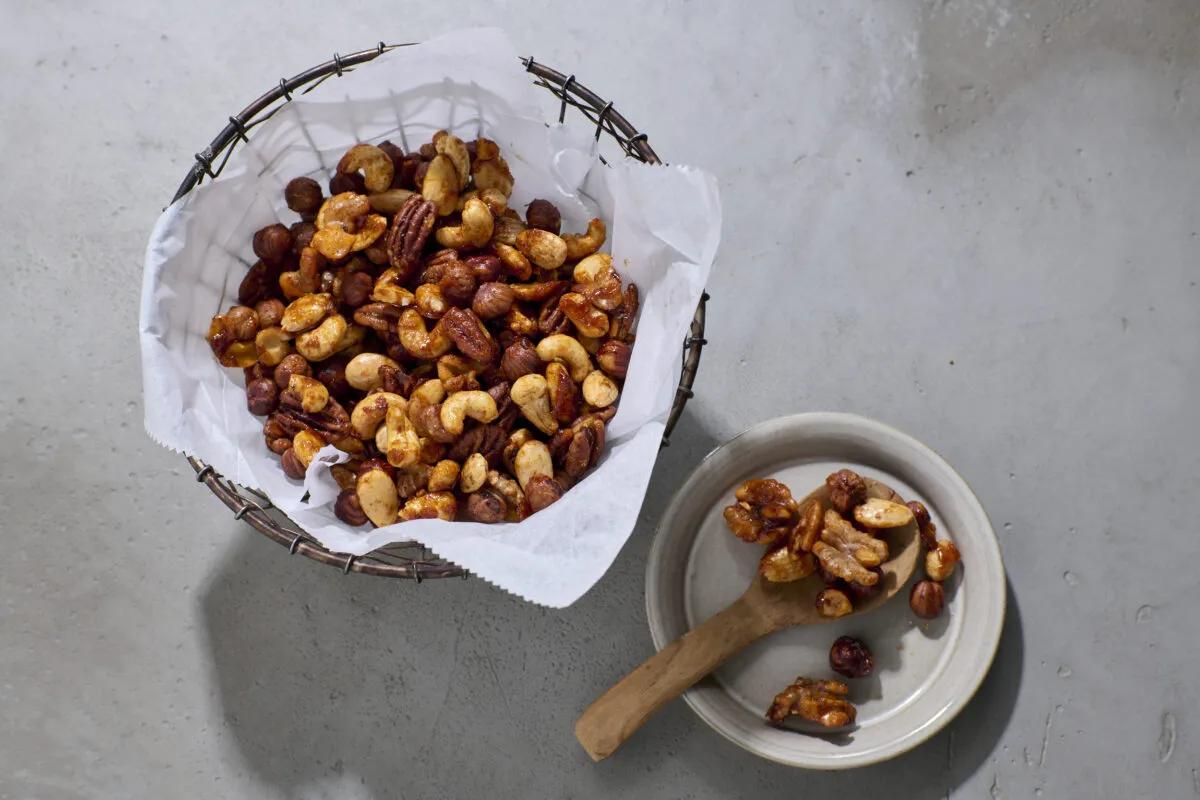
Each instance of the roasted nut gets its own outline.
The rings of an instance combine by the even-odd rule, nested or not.
[[[534,373],[519,377],[514,381],[510,391],[510,396],[526,418],[545,434],[550,435],[558,430],[558,423],[551,412],[547,382],[542,375]]]
[[[291,233],[286,226],[278,223],[259,229],[254,235],[252,245],[255,255],[265,262],[272,264],[279,264],[291,250],[293,242]]]
[[[636,284],[631,283],[625,287],[623,304],[611,313],[611,322],[608,336],[613,339],[628,343],[632,342],[635,323],[639,305],[639,292]]]
[[[487,483],[489,487],[495,490],[505,501],[508,507],[509,513],[506,517],[517,521],[524,518],[528,513],[527,502],[524,494],[517,481],[494,470],[489,470]]]
[[[551,451],[559,460],[567,477],[577,479],[590,467],[595,466],[603,452],[605,437],[604,422],[596,415],[587,415],[574,423],[570,428],[560,432],[551,443]]]
[[[851,556],[865,567],[876,567],[888,559],[888,548],[885,542],[855,528],[835,511],[828,509],[824,515],[824,526],[821,533],[821,540],[827,544],[835,547],[847,556]],[[845,579],[850,580],[858,578],[849,578],[839,575]]]
[[[497,318],[507,313],[512,306],[514,295],[512,288],[507,284],[496,282],[487,282],[479,286],[472,301],[471,307],[475,314],[482,319],[489,320]]]
[[[341,490],[355,489],[357,479],[357,472],[356,463],[352,461],[347,463],[330,465],[330,473]]]
[[[343,304],[352,308],[357,308],[367,303],[372,297],[374,282],[370,274],[364,271],[347,274],[341,282],[339,295]]]
[[[454,165],[450,158],[444,155],[437,155],[430,164],[421,183],[421,195],[436,207],[438,216],[447,216],[455,210],[459,192],[459,178]]]
[[[231,327],[232,333],[235,339],[242,342],[253,340],[257,334],[259,323],[256,312],[251,307],[239,305],[230,308],[225,315]]]
[[[873,586],[879,582],[879,574],[865,567],[854,557],[843,552],[837,548],[822,541],[818,541],[814,545],[812,551],[826,572],[843,580],[857,582],[867,586]]]
[[[472,268],[464,262],[456,260],[447,265],[444,272],[438,283],[441,293],[450,304],[458,306],[469,306],[475,294],[477,282]]]
[[[291,353],[291,335],[285,332],[279,327],[268,327],[259,331],[255,338],[255,345],[258,361],[263,366],[270,367],[277,366],[285,357]]]
[[[561,213],[552,202],[542,199],[535,199],[526,208],[526,219],[529,227],[544,230],[556,235],[560,234],[561,220]]]
[[[522,446],[533,439],[533,434],[527,429],[521,428],[514,431],[509,435],[502,452],[503,463],[509,472],[515,474],[515,458],[517,453]]]
[[[293,446],[292,451],[306,469],[316,455],[326,444],[325,440],[312,431],[305,429],[297,433],[293,438]]]
[[[452,308],[443,317],[442,324],[446,333],[463,355],[483,364],[492,363],[500,352],[498,346],[481,319],[471,309]]]
[[[496,281],[502,272],[502,264],[497,256],[485,253],[481,253],[466,257],[463,261],[471,270],[478,284]]]
[[[523,302],[543,302],[552,298],[560,296],[569,288],[569,282],[557,280],[535,282],[509,285],[516,299]]]
[[[842,636],[835,640],[830,650],[829,657],[830,667],[836,672],[849,678],[862,678],[870,676],[874,670],[874,664],[872,655],[868,647],[861,641],[849,636]]]
[[[403,410],[407,410],[408,402],[403,397],[397,394],[386,392],[377,392],[369,395],[357,403],[350,415],[350,427],[355,436],[363,440],[371,440],[376,436],[380,426],[384,421],[389,408],[395,406]]]
[[[934,549],[937,543],[936,536],[937,529],[930,516],[928,509],[919,501],[913,500],[906,504],[913,513],[919,532],[923,546],[927,549]]]
[[[252,414],[263,416],[273,413],[277,409],[279,398],[279,389],[271,379],[263,378],[248,383],[246,387],[247,407]]]
[[[466,145],[459,137],[442,130],[435,133],[432,140],[436,153],[446,156],[452,163],[458,178],[457,189],[460,191],[466,187],[470,179],[470,156]]]
[[[854,507],[867,500],[867,486],[862,477],[850,469],[843,469],[829,475],[826,479],[826,484],[829,490],[831,504],[834,510],[845,516],[850,515]]]
[[[506,162],[502,157],[497,156],[489,159],[478,158],[472,166],[472,174],[474,178],[476,188],[481,191],[489,189],[497,189],[506,197],[510,197],[513,189],[514,180]]]
[[[884,585],[882,579],[882,571],[878,568],[873,568],[869,570],[880,576],[880,580],[870,586],[854,581],[845,581],[837,580],[837,586],[848,594],[854,603],[866,602],[882,592]]]
[[[506,502],[499,494],[489,489],[480,489],[468,495],[467,502],[467,513],[470,518],[481,523],[496,523],[504,520],[507,511]]]
[[[233,322],[225,315],[213,316],[206,338],[214,355],[222,366],[244,368],[249,367],[258,361],[257,349],[252,341],[238,341],[235,335]]]
[[[538,474],[532,477],[525,487],[526,497],[531,509],[531,513],[535,513],[552,504],[562,497],[564,490],[563,486],[553,477]]]
[[[574,338],[565,334],[553,334],[540,341],[536,347],[537,354],[544,362],[559,361],[563,363],[569,368],[572,379],[578,383],[583,382],[592,370],[589,356],[581,344]]]
[[[404,408],[397,405],[389,405],[382,430],[376,433],[376,445],[385,455],[389,464],[399,469],[409,467],[421,460],[422,444]],[[380,438],[384,441],[380,447]]]
[[[464,429],[465,418],[469,417],[483,423],[491,422],[497,416],[497,407],[492,397],[484,391],[476,390],[474,391],[462,391],[449,395],[441,405],[440,418],[443,428],[454,436],[460,435]]]
[[[328,185],[329,193],[332,195],[347,193],[364,194],[366,191],[365,181],[361,175],[356,173],[336,173],[330,179]]]
[[[293,353],[285,356],[275,368],[273,375],[275,383],[281,390],[288,388],[292,374],[312,375],[310,364],[301,355]]]
[[[401,277],[398,271],[392,267],[383,271],[375,281],[371,294],[370,299],[379,303],[387,304],[394,307],[401,308],[414,304],[415,298],[414,294],[401,284]]]
[[[290,378],[287,391],[294,393],[299,399],[300,407],[305,411],[311,413],[317,413],[323,410],[331,399],[328,389],[320,382],[313,378],[298,374],[293,374]]]
[[[427,329],[423,318],[418,311],[412,308],[407,308],[401,314],[396,326],[398,337],[403,348],[411,355],[418,358],[429,360],[435,359],[449,351],[454,344],[446,334],[441,320],[431,329]]]
[[[373,468],[361,473],[357,479],[356,490],[361,509],[369,520],[379,528],[396,523],[399,510],[399,497],[395,483],[385,470],[377,468]]]
[[[560,424],[568,424],[575,420],[579,413],[579,390],[574,381],[570,377],[567,367],[558,362],[552,362],[546,366],[545,374],[549,396],[551,411]]]
[[[494,230],[492,242],[493,246],[500,245],[515,246],[516,236],[527,227],[511,209],[496,219],[494,223]]]
[[[369,303],[355,310],[353,318],[355,322],[379,333],[386,333],[394,329],[399,319],[402,309],[399,305],[380,302],[375,303]]]
[[[924,619],[934,619],[942,613],[945,601],[945,592],[941,583],[930,580],[923,580],[914,584],[911,590],[909,599],[910,607],[914,614]]]
[[[506,348],[500,362],[501,371],[506,380],[513,381],[525,375],[541,371],[543,363],[532,343],[527,337],[521,336]]]
[[[438,243],[445,247],[458,248],[483,247],[492,238],[494,224],[492,213],[481,199],[471,198],[466,203],[462,212],[460,225],[443,227],[436,230],[435,235]]]
[[[304,295],[318,292],[321,284],[321,271],[326,263],[325,257],[312,247],[306,247],[301,250],[299,258],[298,269],[281,273],[278,278],[278,284],[284,296],[289,300],[294,300]]]
[[[811,553],[794,553],[786,546],[780,546],[765,553],[759,562],[759,573],[770,582],[790,582],[812,575],[816,568],[816,561]]]
[[[854,508],[854,518],[865,527],[877,529],[887,529],[901,527],[913,522],[915,517],[913,511],[905,505],[880,498],[870,498]]]
[[[338,402],[331,398],[320,412],[307,412],[301,406],[300,396],[293,392],[285,390],[280,393],[280,409],[272,419],[277,419],[288,428],[289,433],[293,434],[303,429],[307,429],[320,434],[327,441],[332,442],[349,435],[351,431],[350,416]]]
[[[411,189],[397,188],[392,188],[381,192],[368,194],[368,201],[372,210],[381,214],[396,214],[415,193]]]
[[[323,194],[320,186],[315,180],[305,177],[293,178],[286,186],[284,193],[285,201],[289,209],[301,214],[314,214],[318,211],[323,200]]]
[[[447,381],[455,377],[473,375],[479,369],[475,363],[457,354],[450,353],[440,357],[437,361],[436,370],[438,379],[442,381],[444,389]]]
[[[855,723],[856,709],[846,698],[850,690],[843,682],[831,680],[815,680],[799,676],[795,682],[776,696],[766,716],[772,723],[781,724],[790,716],[797,716],[828,728],[842,727]]]
[[[826,588],[818,594],[815,601],[816,609],[821,616],[828,618],[838,618],[850,614],[853,610],[851,602],[845,593],[840,590],[832,588]]]
[[[606,226],[600,218],[594,218],[589,221],[586,233],[582,234],[567,234],[561,237],[566,247],[566,259],[576,261],[594,253],[603,245],[606,238]]]
[[[325,319],[314,329],[301,334],[296,338],[295,343],[296,351],[310,361],[321,361],[333,355],[348,346],[343,337],[347,336],[349,329],[347,322],[341,315],[333,314]]]
[[[316,293],[302,296],[289,304],[283,313],[280,324],[283,331],[294,334],[309,330],[315,327],[329,315],[336,311],[336,306],[331,295],[323,293]]]
[[[521,445],[514,459],[514,473],[522,489],[528,491],[529,481],[536,475],[542,475],[553,478],[554,471],[550,453],[545,443],[537,440],[530,440]]]
[[[345,488],[339,493],[334,506],[334,513],[337,518],[349,525],[357,527],[368,523],[368,518],[362,508],[355,488]]]
[[[395,215],[386,240],[390,266],[397,271],[401,283],[406,282],[411,278],[420,260],[423,250],[434,225],[436,214],[436,206],[419,195],[413,195]]]
[[[926,572],[930,579],[940,582],[945,580],[953,574],[956,565],[961,559],[960,552],[954,543],[949,540],[938,540],[934,548],[928,551],[925,560],[925,566]]]
[[[446,393],[444,389],[444,385],[440,379],[432,379],[423,382],[411,392],[411,399],[421,401],[433,405],[440,403],[445,399]]]
[[[400,518],[407,521],[417,519],[440,519],[446,521],[453,521],[457,513],[457,500],[451,492],[439,491],[409,498],[400,512]]]
[[[337,449],[353,456],[362,456],[366,454],[366,449],[362,441],[352,437],[349,436],[329,442]]]
[[[527,229],[520,232],[516,238],[516,249],[533,263],[541,269],[550,270],[556,269],[562,265],[566,259],[567,253],[567,246],[563,239],[556,235],[547,231],[536,229]],[[501,256],[502,262],[505,257]]]
[[[478,490],[483,486],[487,476],[488,467],[486,459],[480,452],[474,452],[464,461],[459,474],[459,489],[464,493],[469,494]]]
[[[439,405],[431,405],[414,396],[410,401],[407,410],[408,416],[418,435],[434,442],[443,444],[453,442],[457,435],[446,430],[441,421]]]
[[[286,476],[294,480],[303,480],[306,475],[306,467],[299,459],[290,441],[284,439],[288,446],[281,455],[281,466]]]
[[[602,408],[612,405],[617,399],[619,391],[615,383],[601,371],[594,370],[587,375],[582,385],[582,391],[584,399],[587,403],[596,408]]]
[[[428,478],[427,487],[430,492],[436,492],[452,489],[458,479],[460,470],[458,463],[451,460],[442,460],[437,462],[431,470]]]
[[[362,172],[366,190],[373,193],[383,192],[391,188],[394,175],[394,165],[392,160],[385,152],[375,145],[360,143],[350,148],[339,161],[336,168],[338,173],[347,174]]]
[[[252,305],[276,295],[281,266],[269,264],[263,261],[257,261],[247,272],[240,283],[237,296],[239,304]]]
[[[280,300],[273,298],[258,301],[254,308],[257,315],[260,330],[279,326],[285,306]]]
[[[611,339],[604,342],[596,352],[596,362],[603,371],[612,377],[623,380],[626,376],[631,353],[631,349],[629,345],[621,341]]]
[[[539,329],[537,320],[527,316],[520,307],[514,305],[505,316],[503,322],[506,329],[516,335],[526,337],[536,335]]]
[[[415,291],[415,306],[422,316],[434,320],[440,319],[446,312],[449,307],[441,291],[440,287],[436,284],[421,284]]]
[[[794,553],[811,551],[815,543],[819,540],[823,524],[823,515],[820,503],[815,499],[809,498],[800,505],[798,512],[798,521],[789,535],[789,547]]]

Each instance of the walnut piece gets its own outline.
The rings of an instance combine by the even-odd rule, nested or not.
[[[772,723],[781,724],[790,716],[797,716],[828,728],[842,727],[853,723],[856,718],[856,707],[846,698],[849,691],[847,684],[834,680],[815,680],[801,676],[776,696],[766,716]]]
[[[744,482],[736,491],[737,503],[724,508],[724,518],[731,531],[742,540],[775,546],[787,538],[796,522],[798,509],[789,489],[779,481],[768,478],[755,478]]]
[[[847,556],[851,556],[864,567],[876,567],[888,559],[888,548],[885,542],[855,528],[835,511],[827,510],[824,517],[824,527],[821,533],[821,541],[836,548]]]

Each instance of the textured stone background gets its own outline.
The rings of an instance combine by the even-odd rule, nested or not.
[[[797,796],[1178,798],[1200,794],[1200,699],[1194,498],[1200,467],[1195,395],[1199,387],[1200,6],[1183,0],[1042,2],[634,3],[271,4],[8,1],[0,37],[0,139],[6,154],[0,192],[4,273],[10,281],[0,321],[0,529],[0,798],[223,797],[792,797]],[[642,126],[665,159],[704,166],[720,177],[726,220],[696,397],[660,461],[639,528],[606,579],[573,608],[557,613],[522,604],[478,581],[411,584],[352,576],[294,558],[237,522],[191,479],[191,469],[143,435],[135,326],[143,242],[192,158],[232,113],[274,82],[333,55],[473,24],[503,24],[521,50],[579,77]],[[665,499],[708,449],[754,421],[813,408],[857,411],[902,427],[944,454],[976,489],[995,522],[1010,572],[1010,615],[998,662],[976,700],[945,732],[894,762],[845,774],[801,773],[760,761],[718,738],[678,702],[654,719],[618,757],[594,767],[571,737],[573,718],[598,692],[651,651],[642,604],[644,554]]]

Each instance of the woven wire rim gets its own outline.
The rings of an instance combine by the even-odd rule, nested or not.
[[[295,554],[350,572],[420,581],[433,578],[468,577],[468,572],[459,566],[435,557],[421,543],[410,541],[394,543],[362,556],[333,553],[291,522],[264,493],[235,484],[199,459],[188,455],[187,460],[196,473],[196,477],[241,520]],[[284,80],[236,114],[206,148],[195,155],[195,160],[171,201],[178,200],[206,179],[219,176],[240,140],[249,142],[248,133],[274,115],[297,94],[306,94],[331,77],[338,77],[392,49],[415,43],[388,45],[380,41],[377,47],[334,58]],[[575,109],[594,126],[596,140],[607,134],[627,156],[649,164],[663,164],[648,142],[647,134],[638,131],[608,102],[578,82],[573,74],[567,76],[528,57],[520,60],[527,71],[535,77],[534,84],[543,87],[561,101],[558,122],[565,122],[568,107]],[[682,347],[682,375],[664,431],[663,446],[669,445],[669,437],[688,399],[693,396],[692,388],[704,343],[705,309],[709,294],[703,294]]]

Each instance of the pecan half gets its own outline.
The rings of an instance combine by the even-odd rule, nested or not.
[[[639,290],[635,283],[628,283],[624,293],[624,300],[621,306],[611,312],[609,332],[610,338],[625,342],[632,342],[635,320],[639,306]]]
[[[387,237],[387,247],[390,266],[394,267],[400,276],[400,283],[406,283],[411,277],[420,260],[421,254],[432,230],[436,216],[435,205],[417,194],[407,200],[395,217]]]
[[[532,302],[542,302],[561,295],[567,290],[570,284],[565,279],[518,284],[511,284],[510,287],[514,295],[518,300]]]
[[[284,426],[295,425],[310,429],[318,433],[329,442],[344,438],[351,434],[349,415],[336,399],[330,398],[320,412],[308,412],[303,410],[299,394],[289,390],[281,391],[279,410],[275,416]]]
[[[469,309],[450,308],[441,320],[443,328],[462,354],[469,358],[482,363],[490,363],[496,359],[499,354],[499,348],[491,334],[476,314]]]
[[[494,424],[485,424],[467,430],[448,450],[446,457],[459,462],[465,461],[470,454],[478,451],[493,466],[499,461],[508,438],[507,432]]]
[[[365,304],[356,309],[353,316],[355,322],[378,332],[394,331],[398,320],[403,310],[401,306],[389,303],[382,303],[378,302]]]
[[[559,297],[552,297],[543,303],[540,309],[537,322],[538,330],[544,335],[548,336],[553,334],[566,333],[571,330],[571,322],[559,307]]]

